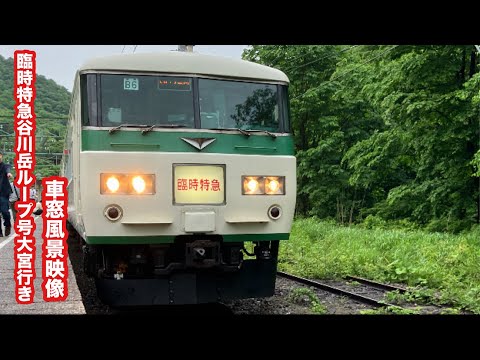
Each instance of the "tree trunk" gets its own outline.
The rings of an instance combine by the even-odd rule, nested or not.
[[[307,148],[307,139],[306,130],[307,114],[305,114],[304,118],[299,125],[300,134],[301,144],[301,150],[306,150]]]
[[[476,67],[476,51],[472,51],[470,57],[470,64],[469,75],[470,79],[475,73]]]
[[[473,180],[474,180],[474,187],[478,193],[476,201],[477,203],[477,218],[476,220],[477,224],[480,223],[480,177],[476,176]],[[470,61],[469,76],[470,78],[475,74],[477,59],[475,50],[472,50],[472,51],[470,55]],[[479,151],[480,151],[480,120],[479,118],[476,134],[477,134],[478,142],[475,153]]]
[[[352,224],[353,219],[353,215],[356,199],[356,187],[354,190],[354,194],[350,211],[349,222],[349,226],[353,225]]]
[[[459,83],[462,84],[465,82],[465,77],[466,59],[466,52],[465,47],[462,52],[462,56],[461,67],[460,72],[459,70],[460,79]]]

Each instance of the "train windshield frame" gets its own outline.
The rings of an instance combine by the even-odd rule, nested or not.
[[[200,124],[203,129],[216,128],[224,129],[227,128],[238,128],[244,130],[260,130],[274,132],[280,132],[280,105],[278,87],[277,85],[262,83],[209,79],[199,78],[199,87]]]
[[[235,128],[244,130],[278,132],[289,132],[289,117],[287,85],[276,84],[261,82],[186,76],[182,75],[150,75],[103,73],[81,75],[82,103],[82,122],[84,126],[114,127],[122,125],[135,125],[200,129],[230,129]]]
[[[148,125],[169,124],[184,127],[194,127],[194,106],[193,81],[192,77],[174,76],[101,74],[98,86],[100,98],[99,105],[101,117],[100,122],[101,126],[116,126],[128,124],[137,125]]]

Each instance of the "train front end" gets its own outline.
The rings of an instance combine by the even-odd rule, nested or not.
[[[289,133],[287,87],[285,81],[232,79],[225,76],[102,72],[89,71],[80,76],[80,115],[78,151],[76,163],[74,140],[72,146],[70,191],[75,191],[68,218],[85,242],[85,271],[96,279],[98,295],[104,303],[116,306],[207,303],[232,299],[271,296],[274,292],[279,242],[289,238],[294,213],[296,194],[296,161],[293,155],[293,140]]]

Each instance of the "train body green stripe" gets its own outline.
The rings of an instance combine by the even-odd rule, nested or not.
[[[272,137],[267,135],[256,135],[246,136],[242,134],[233,134],[202,132],[160,131],[152,131],[142,135],[142,131],[119,130],[111,133],[107,130],[101,130],[83,129],[81,143],[82,151],[127,151],[158,152],[172,152],[215,153],[250,155],[264,155],[277,156],[294,155],[294,145],[292,135]],[[213,142],[201,150],[197,149],[180,138],[215,138]]]
[[[86,242],[93,245],[126,244],[160,244],[173,243],[176,236],[87,236]],[[224,242],[262,241],[288,240],[290,233],[278,233],[276,234],[245,234],[223,235]]]

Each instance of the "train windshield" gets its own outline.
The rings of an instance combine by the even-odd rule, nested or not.
[[[194,103],[192,78],[184,77],[133,75],[106,75],[101,75],[100,95],[101,99],[101,126],[118,126],[124,124],[152,125],[165,124],[194,128]]]
[[[89,75],[88,84],[88,111],[84,108],[84,124],[119,128],[141,126],[148,126],[182,128],[223,129],[237,129],[249,131],[289,132],[287,92],[286,86],[272,84],[199,78],[180,76],[132,75],[120,74],[100,74],[97,79],[94,75]]]
[[[279,109],[279,97],[277,91],[277,85],[232,81],[205,79],[199,79],[199,96],[201,128],[217,128],[221,129],[230,128],[236,128],[244,130],[261,130],[273,132],[280,132]]]

